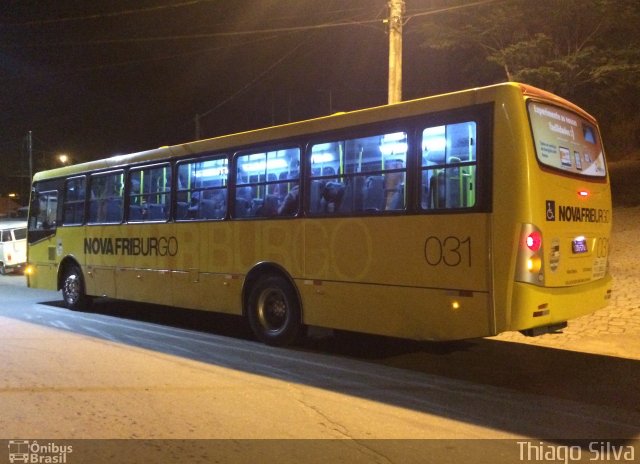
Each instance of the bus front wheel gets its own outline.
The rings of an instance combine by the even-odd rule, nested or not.
[[[298,298],[294,288],[288,280],[278,275],[269,275],[259,279],[251,290],[248,301],[247,316],[252,330],[259,340],[269,345],[276,346],[284,346],[295,342],[302,334],[301,314]]]
[[[70,265],[65,271],[62,283],[62,294],[66,307],[72,310],[85,310],[89,308],[91,301],[90,297],[86,296],[84,281],[81,270],[77,265]]]

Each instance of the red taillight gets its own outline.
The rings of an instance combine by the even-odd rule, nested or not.
[[[542,253],[543,247],[543,233],[534,224],[523,224],[520,238],[517,265],[516,280],[536,285],[543,286],[545,281],[544,272],[544,265]]]
[[[529,249],[534,252],[536,252],[541,249],[542,239],[540,232],[536,231],[532,231],[526,238],[526,244]]]

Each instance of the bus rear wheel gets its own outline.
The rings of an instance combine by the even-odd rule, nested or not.
[[[269,275],[259,279],[251,290],[248,301],[247,316],[252,330],[259,340],[269,345],[276,346],[284,346],[293,343],[302,335],[301,312],[297,295],[291,283],[283,277],[278,275]]]
[[[91,298],[86,295],[84,281],[81,270],[77,265],[72,265],[67,267],[64,273],[62,284],[62,294],[65,305],[72,310],[85,310],[89,308],[91,303]]]

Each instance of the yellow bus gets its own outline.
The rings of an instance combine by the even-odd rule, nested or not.
[[[520,83],[505,83],[136,153],[41,172],[34,175],[28,229],[29,255],[28,285],[32,287],[61,290],[66,305],[72,309],[86,308],[95,296],[244,315],[260,341],[278,346],[291,343],[312,326],[423,340],[449,340],[489,336],[515,330],[531,335],[560,330],[567,321],[606,306],[611,293],[608,253],[612,217],[609,179],[597,121],[575,105],[547,92]]]

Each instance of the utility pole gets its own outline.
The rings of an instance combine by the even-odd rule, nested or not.
[[[388,103],[391,104],[402,101],[402,39],[403,17],[405,10],[405,5],[404,0],[388,0],[389,14],[388,22],[389,28],[389,69],[388,92]]]

